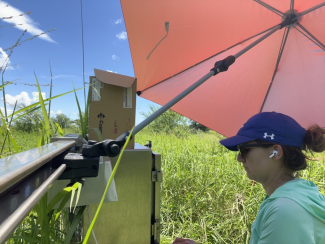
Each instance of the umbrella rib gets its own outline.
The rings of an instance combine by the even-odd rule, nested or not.
[[[291,12],[292,14],[294,10],[294,0],[291,0],[290,8]]]
[[[283,53],[284,48],[286,43],[290,28],[290,26],[287,26],[283,36],[279,52],[277,61],[273,75],[269,86],[265,97],[263,103],[261,107],[260,111],[261,113],[263,109],[267,98],[270,90],[273,83],[274,78],[280,61]]]
[[[266,8],[277,14],[282,17],[284,14],[284,13],[278,10],[273,7],[272,7],[269,5],[259,0],[253,0],[256,2],[260,4]]]
[[[321,46],[324,51],[325,49],[325,45],[321,42],[314,36],[304,27],[299,23],[296,24],[303,30],[316,42]]]
[[[248,38],[231,46],[228,48],[223,50],[218,53],[211,56],[193,65],[188,68],[185,69],[179,72],[178,73],[167,78],[162,80],[159,82],[153,85],[148,87],[141,91],[141,93],[147,90],[148,89],[153,87],[165,81],[182,73],[210,59],[216,56],[221,54],[222,53],[247,41],[255,37],[260,35],[273,29],[279,25],[276,25],[266,30]]]
[[[295,26],[294,28],[307,38],[320,48],[325,51],[325,48],[324,48],[310,37],[297,28]]]
[[[321,7],[325,6],[325,2],[322,3],[317,5],[311,8],[300,13],[299,15],[302,16],[315,10]]]
[[[286,43],[290,28],[290,26],[286,27],[286,30],[283,36],[282,41],[279,52],[277,61],[276,65],[271,81],[273,82],[276,72],[277,69],[281,58],[282,56],[283,51]]]

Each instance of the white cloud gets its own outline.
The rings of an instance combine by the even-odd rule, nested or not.
[[[123,20],[122,18],[118,19],[113,22],[116,24],[121,24]]]
[[[122,32],[116,35],[117,38],[121,40],[126,40],[127,38],[127,32],[126,31],[122,31]]]
[[[110,70],[106,70],[109,72],[114,73],[118,73]]]
[[[13,107],[17,100],[17,105],[22,105],[27,106],[31,105],[31,104],[39,101],[39,93],[37,92],[32,92],[32,97],[29,97],[28,93],[24,91],[19,94],[20,95],[13,96],[9,94],[7,94],[5,95],[6,101],[9,105],[10,103]],[[45,92],[40,93],[42,94],[43,99],[46,99],[46,95]]]
[[[25,14],[20,10],[8,5],[9,4],[1,0],[0,5],[0,10],[1,8],[0,14],[0,18],[2,18],[7,17],[7,18],[9,19],[1,19],[4,21],[8,23],[13,24],[16,26],[14,27],[23,31],[27,29],[27,33],[28,32],[32,35],[38,35],[44,32],[43,30],[39,29],[36,25],[32,23],[33,21],[30,17]],[[38,37],[46,41],[52,42],[56,42],[51,38],[50,38],[48,34],[43,34]],[[9,18],[8,17],[11,17],[13,18]],[[21,15],[23,16],[18,16]]]
[[[5,53],[1,47],[0,48],[0,70],[4,69],[6,66],[7,64],[8,66],[7,67],[6,69],[9,70],[13,70],[13,67],[11,66],[9,66],[10,64],[10,59],[9,61],[8,56],[6,52]]]
[[[64,75],[57,75],[52,77],[53,79],[64,78],[76,78],[76,75],[66,75],[62,74]]]
[[[112,59],[115,60],[119,60],[119,57],[116,55],[112,55]]]
[[[51,110],[50,114],[53,115],[63,114],[62,113],[62,111],[61,110],[57,110],[56,112]]]
[[[32,92],[33,100],[34,102],[38,102],[39,100],[39,92]],[[46,93],[45,92],[41,92],[42,98],[45,99],[46,99]]]
[[[7,115],[9,115],[14,111],[12,110],[7,108],[6,111],[7,109]],[[5,116],[5,111],[4,107],[0,107],[0,109],[4,116]]]

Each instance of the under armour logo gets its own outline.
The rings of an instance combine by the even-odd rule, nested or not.
[[[274,134],[270,135],[267,135],[267,133],[264,133],[264,138],[270,137],[272,141],[273,139],[274,141],[274,137],[275,135]]]

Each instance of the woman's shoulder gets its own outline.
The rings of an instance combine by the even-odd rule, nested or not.
[[[284,198],[279,198],[275,199],[268,204],[265,208],[265,210],[263,216],[264,223],[267,222],[272,222],[280,224],[281,223],[286,223],[289,219],[291,223],[297,221],[297,223],[303,220],[307,223],[312,223],[313,221],[313,217],[305,208],[295,201],[289,198],[288,198],[282,197]]]
[[[287,215],[292,213],[296,213],[306,211],[301,205],[294,200],[290,198],[284,197],[278,197],[280,198],[273,199],[268,205],[266,209],[266,212],[282,214]]]
[[[314,240],[314,233],[320,229],[323,229],[323,225],[315,226],[315,222],[312,215],[307,212],[303,207],[293,200],[288,198],[278,198],[268,203],[263,214],[255,224],[259,226],[256,231],[259,231],[259,243],[324,243],[322,242],[318,242]],[[321,240],[324,237],[320,236]]]
[[[273,194],[268,198],[269,201],[273,201],[280,198],[288,198],[297,202],[298,202],[313,198],[318,199],[325,201],[324,197],[320,192],[317,186],[317,185],[310,181],[303,179],[297,178],[288,182],[287,182],[275,190]]]

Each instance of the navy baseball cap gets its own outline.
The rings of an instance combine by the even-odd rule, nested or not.
[[[304,143],[303,143],[306,132],[306,130],[302,127],[292,118],[284,114],[273,112],[262,112],[255,115],[248,120],[242,127],[238,132],[237,135],[220,141],[220,143],[228,149],[234,151],[238,151],[237,146],[241,144],[256,140],[257,139],[272,143],[295,147],[302,148]]]

